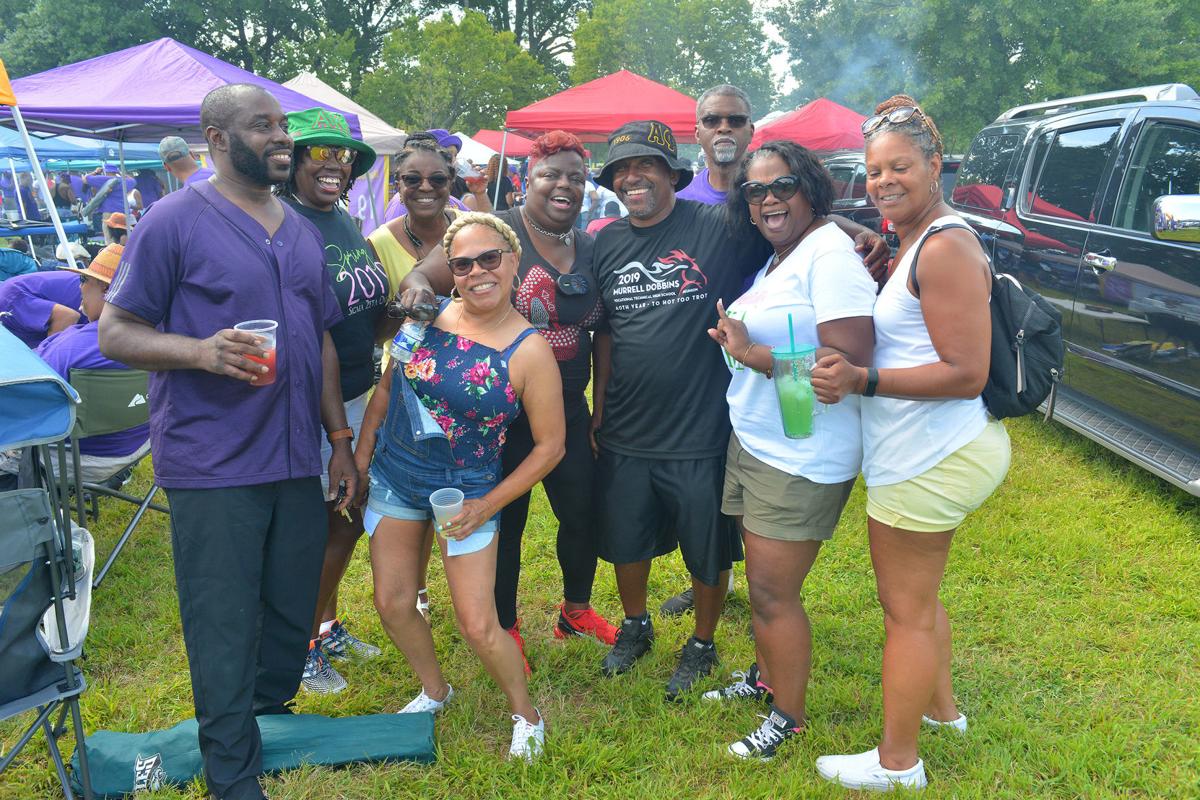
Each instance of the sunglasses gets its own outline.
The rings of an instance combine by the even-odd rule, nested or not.
[[[758,205],[764,202],[769,191],[777,200],[785,202],[794,196],[799,189],[799,178],[790,176],[782,176],[767,184],[755,181],[747,181],[740,186],[744,199],[751,204]]]
[[[463,277],[470,274],[475,263],[485,270],[492,271],[500,266],[503,254],[514,252],[512,250],[498,248],[485,251],[472,258],[464,257],[450,258],[447,263],[453,275],[457,277]]]
[[[915,116],[919,116],[923,120],[927,118],[919,108],[912,106],[900,106],[885,114],[875,115],[867,119],[862,123],[861,130],[864,135],[871,133],[885,123],[894,124],[901,124],[910,120]]]
[[[735,115],[706,115],[700,119],[700,124],[706,129],[710,130],[717,129],[723,120],[727,122],[729,127],[733,129],[739,129],[745,127],[750,120],[749,115],[737,114]]]
[[[342,165],[351,165],[356,159],[358,154],[356,150],[348,147],[336,147],[324,145],[313,145],[307,147],[307,154],[309,159],[314,162],[336,161]]]
[[[413,173],[401,174],[400,179],[408,189],[418,189],[426,179],[434,190],[439,190],[445,187],[449,182],[448,176],[442,173],[437,173],[427,176],[423,176]]]

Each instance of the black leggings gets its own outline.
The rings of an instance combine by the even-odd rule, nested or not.
[[[564,396],[566,423],[565,458],[543,479],[543,485],[559,524],[557,539],[557,557],[562,571],[564,600],[575,603],[589,603],[597,565],[596,529],[594,525],[593,484],[594,461],[588,437],[590,412],[583,394]],[[502,627],[511,629],[517,622],[516,601],[520,570],[521,542],[528,515],[530,492],[508,505],[502,512],[500,520],[495,597],[499,621]],[[533,440],[527,417],[523,414],[508,429],[502,456],[504,474],[510,474],[532,450]]]

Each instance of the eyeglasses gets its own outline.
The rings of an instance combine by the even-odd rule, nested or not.
[[[442,173],[435,173],[426,177],[415,173],[407,173],[400,176],[401,180],[407,188],[414,189],[419,188],[426,179],[434,190],[439,190],[445,187],[449,182],[449,177]]]
[[[710,130],[717,129],[720,125],[722,121],[726,121],[731,129],[739,129],[745,127],[751,119],[748,115],[740,114],[735,115],[706,115],[700,119],[701,125],[706,129]]]
[[[740,186],[744,199],[751,204],[758,205],[764,202],[769,191],[778,200],[785,202],[794,196],[800,188],[799,179],[795,176],[782,176],[767,184],[755,181],[747,181]]]
[[[867,119],[862,123],[861,130],[864,135],[871,133],[885,123],[894,124],[901,124],[910,120],[915,116],[919,116],[923,120],[927,119],[925,115],[919,108],[912,106],[900,106],[885,114],[875,115]]]
[[[342,165],[351,165],[357,159],[358,151],[348,147],[336,147],[324,145],[313,145],[307,147],[308,158],[315,162],[323,162],[335,160]]]
[[[450,258],[447,263],[453,275],[457,277],[463,277],[471,273],[476,262],[483,270],[493,271],[501,265],[503,254],[514,252],[512,250],[498,248],[485,251],[472,258],[464,257]]]

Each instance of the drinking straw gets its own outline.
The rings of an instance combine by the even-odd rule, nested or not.
[[[788,321],[790,344],[790,351],[795,354],[796,351],[793,321],[793,316],[790,311],[788,314]]]

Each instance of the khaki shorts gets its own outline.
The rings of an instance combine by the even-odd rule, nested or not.
[[[997,488],[1008,471],[1011,455],[1009,437],[1002,423],[991,418],[980,435],[922,474],[896,484],[868,487],[867,513],[869,517],[891,527],[914,532],[942,532],[956,529],[969,513],[979,507]]]
[[[735,434],[731,434],[727,455],[721,512],[731,516],[742,516],[745,530],[765,538],[787,541],[821,541],[831,539],[856,479],[832,484],[819,484],[802,477],[791,475],[761,461],[745,450]]]

